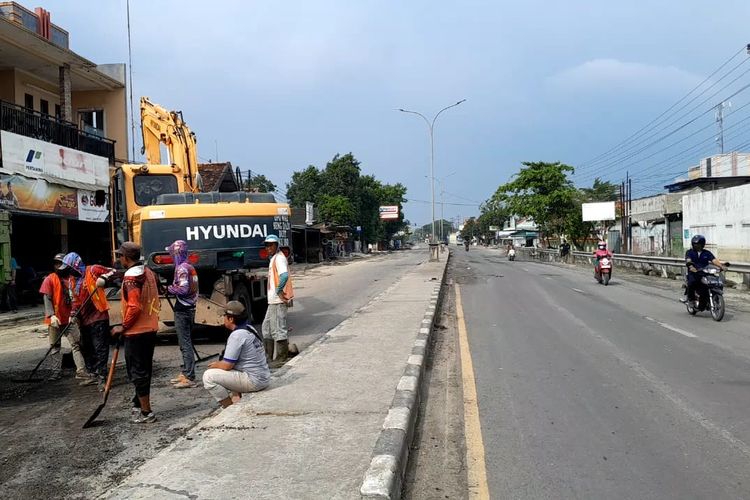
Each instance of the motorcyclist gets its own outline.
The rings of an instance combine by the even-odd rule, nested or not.
[[[686,277],[687,284],[685,292],[685,296],[680,301],[686,303],[694,297],[696,291],[698,291],[701,283],[700,278],[700,272],[711,263],[725,271],[726,265],[716,258],[710,250],[705,250],[706,238],[702,235],[695,235],[691,240],[691,249],[688,250],[685,255],[686,266],[688,271]],[[705,300],[702,296],[699,305],[699,309],[705,309]]]
[[[606,258],[612,259],[612,254],[607,248],[607,242],[600,240],[597,245],[597,249],[594,253],[595,261],[595,271],[599,273],[599,268],[601,259]]]
[[[468,240],[464,240],[465,250],[468,251],[469,249],[470,242]]]

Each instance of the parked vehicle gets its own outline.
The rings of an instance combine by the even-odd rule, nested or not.
[[[606,286],[610,283],[612,268],[612,261],[611,257],[600,257],[597,261],[594,271],[594,276],[598,283]]]
[[[510,261],[514,261],[516,256],[516,252],[514,248],[511,248],[508,252],[508,260]]]
[[[725,312],[725,302],[723,297],[724,279],[721,268],[712,264],[697,271],[700,279],[700,284],[697,288],[693,297],[687,297],[686,306],[689,314],[695,315],[700,311],[708,309],[713,319],[718,322],[723,319]],[[729,262],[724,265],[729,266]]]

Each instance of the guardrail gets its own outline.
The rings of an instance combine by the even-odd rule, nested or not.
[[[643,272],[655,271],[666,277],[670,275],[682,275],[686,268],[684,259],[673,257],[651,256],[624,254],[612,254],[615,265],[619,262],[626,262],[634,264],[630,267],[639,267]],[[523,257],[538,260],[557,262],[562,260],[557,249],[523,248],[516,249]],[[728,272],[740,274],[743,282],[750,283],[750,263],[731,262]],[[588,252],[572,251],[571,256],[574,264],[576,260],[584,260],[593,266],[593,254]],[[669,268],[676,268],[676,272]]]

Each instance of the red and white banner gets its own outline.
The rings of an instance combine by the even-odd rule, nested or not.
[[[2,167],[0,171],[9,174],[16,174],[31,178],[40,179],[73,188],[89,190],[108,190],[110,180],[109,173],[109,162],[107,158],[8,132],[3,130],[0,134],[0,146],[2,150]]]
[[[379,216],[381,220],[397,220],[399,217],[399,206],[379,206]]]

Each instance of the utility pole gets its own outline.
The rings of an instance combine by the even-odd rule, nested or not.
[[[719,145],[720,153],[724,154],[724,108],[731,108],[731,102],[727,101],[723,101],[715,107],[716,111],[715,116],[716,122],[718,126],[718,135],[716,140],[718,145]]]

